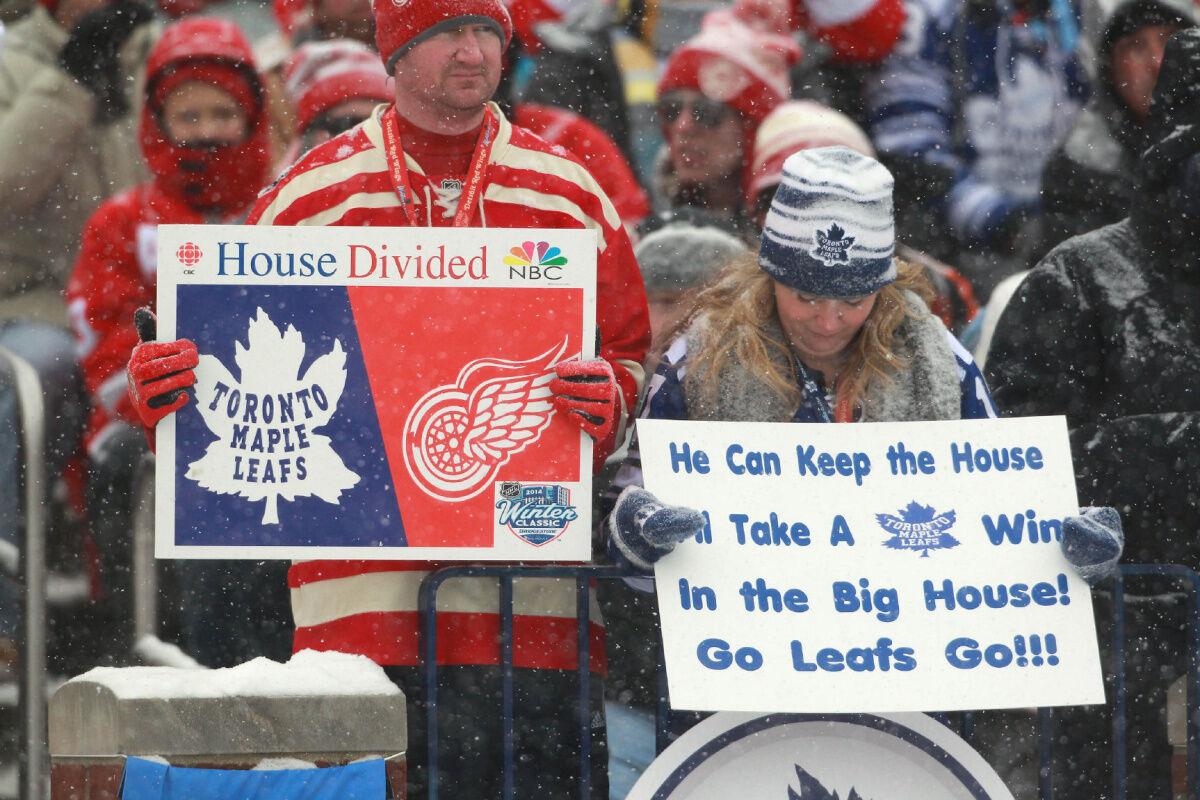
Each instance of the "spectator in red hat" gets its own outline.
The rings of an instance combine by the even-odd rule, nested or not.
[[[234,24],[223,19],[192,17],[168,27],[148,58],[145,100],[141,114],[140,145],[154,178],[104,202],[86,223],[81,248],[66,292],[93,411],[85,439],[89,460],[88,511],[100,549],[102,571],[116,631],[128,632],[130,500],[134,467],[144,447],[141,422],[126,395],[124,367],[139,338],[130,324],[135,308],[154,305],[157,273],[156,235],[157,225],[241,222],[268,175],[267,128],[262,89],[246,39]],[[288,621],[284,570],[270,563],[261,571],[246,562],[234,567],[218,562],[192,562],[180,571],[184,595],[185,648],[207,667],[230,666],[258,655],[287,656]]]
[[[287,91],[295,106],[299,137],[284,160],[284,166],[290,165],[303,153],[360,123],[368,117],[377,105],[390,101],[393,95],[387,74],[374,50],[354,40],[340,39],[322,42],[310,42],[300,46],[288,61],[285,73]]]
[[[786,69],[800,53],[794,42],[787,37],[751,28],[734,15],[723,10],[709,13],[700,33],[673,53],[658,85],[658,112],[667,146],[659,180],[660,204],[671,206],[695,206],[736,222],[739,227],[751,232],[749,216],[743,201],[755,133],[759,124],[778,105],[788,99],[791,90]]]
[[[513,34],[508,13],[500,0],[441,0],[436,3],[375,0],[377,50],[394,79],[394,103],[377,108],[364,123],[309,151],[259,199],[249,219],[252,224],[576,229],[594,231],[597,247],[596,314],[600,359],[560,361],[548,387],[557,412],[593,437],[596,472],[621,440],[641,389],[649,331],[645,296],[630,241],[613,204],[580,160],[508,121],[491,99],[501,79],[502,55]],[[581,742],[577,709],[561,698],[578,696],[577,600],[574,580],[514,580],[514,707],[515,781],[519,797],[578,797],[578,763],[583,740],[589,743],[592,797],[607,797],[605,738],[600,674],[604,668],[603,627],[591,616],[589,660],[582,665],[593,673],[589,730]],[[294,564],[289,574],[296,630],[294,647],[359,653],[379,662],[409,697],[409,797],[426,793],[425,728],[428,710],[419,659],[418,588],[434,564],[311,561]],[[438,725],[441,760],[437,780],[443,797],[494,798],[503,794],[500,766],[506,736],[500,725],[500,617],[491,580],[467,578],[446,583],[439,594]],[[149,426],[188,403],[186,393],[161,406],[152,398],[194,382],[195,344],[182,341],[138,345],[128,367],[133,404]],[[424,320],[397,317],[396,326],[420,325]]]

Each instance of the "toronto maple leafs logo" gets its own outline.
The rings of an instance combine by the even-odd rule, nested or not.
[[[837,791],[831,792],[810,774],[798,765],[795,766],[798,782],[798,789],[788,786],[788,800],[841,800]],[[844,800],[865,800],[852,787]]]
[[[848,249],[856,242],[856,237],[849,237],[845,236],[846,231],[834,222],[827,231],[816,230],[814,234],[815,244],[810,253],[814,257],[827,266],[849,263]]]
[[[248,325],[248,347],[237,341],[234,356],[241,378],[236,380],[216,356],[201,354],[196,372],[197,410],[216,440],[209,444],[204,455],[189,465],[186,477],[214,493],[239,495],[251,501],[265,500],[262,525],[280,524],[278,501],[310,496],[339,505],[342,493],[359,483],[360,477],[348,469],[332,448],[329,437],[314,432],[331,421],[346,383],[346,355],[337,339],[331,351],[317,358],[301,376],[306,348],[300,332],[290,325],[282,332],[260,307]]]
[[[930,549],[947,549],[961,544],[956,538],[947,532],[956,522],[956,511],[936,512],[932,506],[922,505],[913,500],[903,509],[899,510],[899,517],[888,514],[876,514],[878,525],[893,536],[882,544],[887,547],[899,550],[920,551],[923,558],[928,557]]]
[[[553,365],[565,357],[567,339],[525,362],[486,358],[469,362],[460,370],[455,383],[435,387],[417,401],[407,417],[404,428],[403,452],[409,473],[420,488],[430,497],[451,502],[468,501],[493,483],[497,471],[515,455],[537,441],[550,422],[554,412],[549,385],[555,376]]]

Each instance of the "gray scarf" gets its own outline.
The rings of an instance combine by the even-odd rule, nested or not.
[[[868,386],[863,403],[861,422],[938,420],[959,419],[961,415],[961,388],[957,365],[943,323],[932,314],[915,294],[905,291],[904,300],[918,317],[906,317],[897,330],[897,355],[907,361],[907,368],[892,375],[890,381],[874,381]],[[705,401],[693,371],[687,371],[684,381],[690,420],[704,421],[789,422],[798,409],[785,401],[746,365],[729,360],[717,376],[717,386],[711,402]],[[688,353],[699,352],[704,338],[704,320],[699,320],[688,331]],[[763,326],[765,336],[781,342],[789,341],[774,314]],[[776,349],[771,355],[782,375],[795,374],[794,366]]]

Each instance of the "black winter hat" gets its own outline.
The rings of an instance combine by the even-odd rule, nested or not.
[[[1168,40],[1147,121],[1150,145],[1141,155],[1140,172],[1146,187],[1162,186],[1170,183],[1177,172],[1174,168],[1200,150],[1200,28],[1193,27],[1176,33]]]
[[[1192,21],[1183,10],[1160,0],[1132,0],[1114,11],[1106,26],[1098,50],[1102,71],[1108,71],[1108,63],[1114,44],[1120,39],[1147,27],[1160,25],[1184,28],[1191,26]]]

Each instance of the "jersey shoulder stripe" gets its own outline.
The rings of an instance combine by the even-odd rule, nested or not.
[[[355,180],[372,173],[386,173],[386,161],[382,152],[376,148],[364,129],[373,121],[369,119],[361,125],[310,150],[279,179],[261,195],[248,220],[249,224],[301,224],[298,218],[322,211],[319,192],[344,182]],[[329,201],[327,197],[327,205],[336,204],[341,199]],[[290,218],[286,223],[279,217]]]

